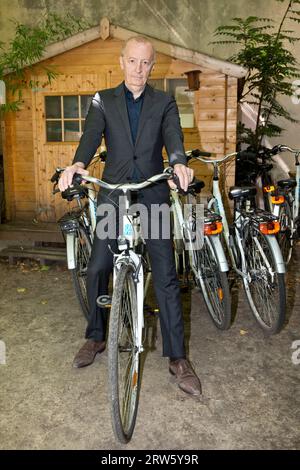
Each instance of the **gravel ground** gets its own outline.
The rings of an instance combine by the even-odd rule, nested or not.
[[[279,335],[267,338],[252,317],[241,289],[237,315],[230,330],[222,333],[216,329],[209,318],[200,294],[195,290],[183,293],[186,336],[190,358],[202,381],[203,397],[199,400],[187,397],[179,390],[169,374],[167,359],[161,356],[161,337],[157,317],[153,315],[147,318],[147,347],[138,416],[134,436],[126,447],[115,440],[111,426],[107,384],[107,353],[100,354],[92,366],[79,370],[71,368],[73,357],[83,343],[85,323],[75,297],[70,276],[65,267],[58,265],[43,267],[28,261],[11,266],[2,261],[0,265],[1,298],[0,303],[0,338],[6,344],[6,364],[0,364],[0,449],[249,449],[300,449],[300,365],[292,362],[293,342],[300,339],[300,245],[297,249],[298,260],[293,260],[288,277],[289,323]]]

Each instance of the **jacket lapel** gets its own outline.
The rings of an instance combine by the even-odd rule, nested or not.
[[[142,133],[142,131],[147,120],[151,116],[152,112],[152,108],[154,100],[154,92],[152,88],[147,84],[146,86],[144,100],[141,112],[139,119],[138,130],[135,145],[136,147],[139,139]]]
[[[133,148],[133,143],[132,138],[129,121],[127,109],[126,100],[124,89],[124,85],[122,82],[115,90],[114,94],[116,99],[116,103],[120,114],[122,118],[128,137]]]
[[[154,92],[152,88],[147,84],[146,86],[144,100],[139,120],[138,130],[135,145],[133,144],[128,115],[124,87],[124,82],[122,82],[115,90],[114,94],[116,99],[116,103],[121,116],[132,147],[136,147],[136,146],[141,135],[145,124],[147,120],[151,116],[152,112],[152,108],[154,100]]]

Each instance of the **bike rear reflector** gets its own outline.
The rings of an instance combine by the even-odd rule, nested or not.
[[[223,226],[222,222],[218,221],[217,221],[206,224],[204,224],[204,234],[207,235],[214,235],[218,234],[222,232]]]
[[[285,197],[282,195],[278,196],[271,196],[271,200],[272,204],[279,205],[284,203],[285,201]]]
[[[269,235],[274,234],[279,232],[280,228],[280,223],[277,221],[267,221],[269,222],[264,222],[259,224],[259,228],[260,232],[266,235]]]
[[[265,193],[269,193],[275,191],[275,186],[271,185],[267,185],[269,186],[265,186],[264,185],[263,190]]]

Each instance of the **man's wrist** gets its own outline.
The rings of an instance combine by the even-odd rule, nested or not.
[[[76,165],[83,169],[85,169],[85,164],[82,162],[76,162],[72,165]]]

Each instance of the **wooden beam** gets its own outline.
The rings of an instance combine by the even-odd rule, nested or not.
[[[110,29],[109,19],[106,17],[105,17],[101,19],[100,24],[100,37],[102,40],[106,40],[109,37],[110,31],[109,27]]]
[[[47,59],[68,51],[74,48],[78,47],[96,39],[100,39],[100,30],[99,26],[97,26],[76,34],[68,38],[63,40],[56,43],[50,44],[46,49],[41,60],[45,60]]]

